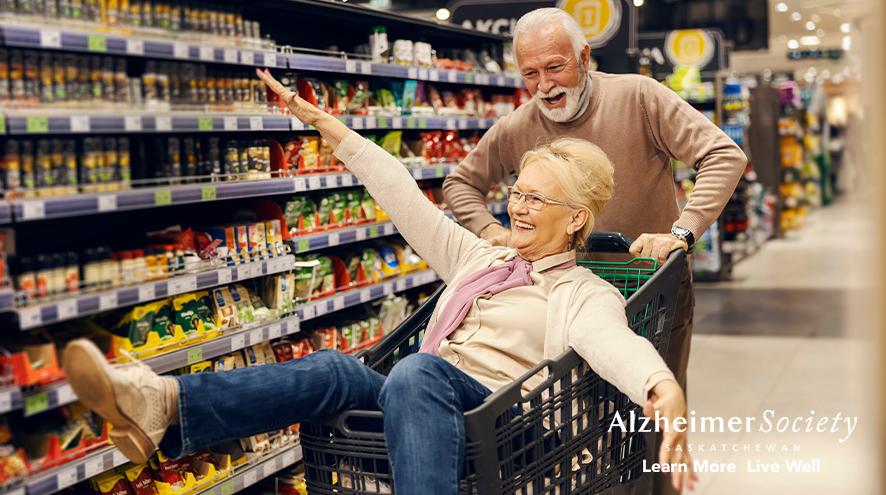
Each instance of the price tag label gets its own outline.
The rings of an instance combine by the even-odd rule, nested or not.
[[[215,201],[217,198],[217,191],[216,186],[201,186],[201,201]]]
[[[103,36],[97,35],[89,35],[87,41],[87,47],[89,51],[98,52],[102,53],[107,52],[107,38]]]
[[[379,227],[377,226],[371,226],[369,229],[369,234],[368,234],[370,238],[374,238],[379,236]]]
[[[396,117],[392,119],[393,125],[392,123],[392,128],[397,129],[399,129],[403,127],[403,119],[400,117]]]
[[[318,317],[326,314],[327,312],[327,306],[326,301],[317,302],[314,306],[315,315]]]
[[[385,295],[389,295],[393,294],[394,290],[394,288],[393,284],[386,284],[384,285],[383,286],[383,292]]]
[[[408,71],[408,78],[411,79],[417,79],[418,77],[418,70],[415,68],[409,68]]]
[[[257,469],[253,469],[248,471],[244,474],[243,483],[244,488],[251,486],[257,482]]]
[[[40,33],[40,42],[42,47],[47,48],[61,48],[61,35],[59,31],[53,30],[41,30]]]
[[[460,118],[457,125],[459,130],[463,130],[468,128],[468,123],[467,119],[463,118]]]
[[[431,69],[429,72],[429,79],[432,81],[439,81],[439,71],[435,69]]]
[[[398,293],[399,292],[406,290],[406,285],[405,280],[401,279],[397,279],[395,282],[395,289]]]
[[[306,320],[313,319],[315,316],[315,310],[314,305],[306,305],[302,310],[302,320]]]
[[[235,492],[235,488],[233,480],[232,481],[228,481],[221,484],[220,489],[220,495],[231,495]]]
[[[377,121],[378,121],[377,129],[378,128],[388,128],[389,126],[389,119],[386,117],[378,117]]]
[[[187,354],[187,364],[190,365],[203,360],[203,347],[196,347],[191,349],[188,349]]]
[[[105,471],[104,461],[103,456],[98,456],[97,458],[87,461],[84,466],[85,478],[90,478],[99,474]]]
[[[437,178],[441,178],[445,176],[446,174],[446,167],[441,165],[442,166],[436,166],[434,170],[435,176]]]
[[[224,116],[224,131],[234,131],[238,130],[238,121],[237,117],[231,116]]]
[[[352,60],[346,60],[345,63],[345,72],[350,73],[357,73],[358,69],[357,68],[357,62]]]
[[[49,120],[47,116],[30,116],[26,118],[26,133],[45,133],[49,132]]]
[[[286,324],[286,329],[285,334],[289,335],[297,333],[300,331],[300,324],[298,320],[294,319],[290,319]]]
[[[170,189],[164,189],[155,190],[154,197],[154,202],[156,206],[168,205],[172,203],[172,193]]]
[[[309,240],[305,238],[302,238],[297,240],[297,252],[300,253],[307,252],[310,248],[309,244]]]
[[[249,345],[251,346],[256,345],[264,341],[264,335],[262,329],[257,329],[249,332]]]
[[[172,121],[171,117],[167,116],[157,116],[155,120],[155,129],[158,131],[172,131]]]
[[[71,132],[81,133],[85,133],[90,131],[90,118],[87,116],[77,115],[79,116],[71,116],[69,121],[70,127]]]
[[[176,42],[173,45],[173,57],[176,58],[185,59],[189,58],[189,47],[186,43]]]
[[[360,70],[361,74],[365,75],[369,75],[373,73],[372,67],[372,63],[367,61],[361,61],[360,64]]]
[[[59,388],[56,393],[58,406],[59,405],[69,404],[77,400],[77,398],[73,390],[70,385],[64,385]]]
[[[290,125],[292,130],[295,130],[300,131],[305,130],[305,125],[298,119],[294,117],[290,119]]]
[[[275,464],[270,462],[264,464],[262,468],[263,472],[263,476],[264,478],[268,478],[274,474],[277,470]]]
[[[294,463],[295,463],[295,455],[294,451],[290,450],[283,454],[282,458],[283,466],[284,467],[286,467]]]
[[[7,130],[6,121],[6,117],[1,115],[0,116],[0,134],[5,134]]]
[[[22,202],[22,215],[24,220],[33,220],[45,218],[45,203],[40,200],[27,200]]]
[[[366,129],[374,129],[378,127],[377,121],[376,117],[367,117],[366,120]]]
[[[452,118],[450,118],[446,120],[446,129],[452,130],[456,129],[456,120]]]
[[[124,130],[128,132],[139,132],[143,130],[142,116],[136,116],[130,115],[128,116],[124,116]]]
[[[24,412],[25,416],[30,416],[49,409],[49,397],[47,392],[41,392],[36,394],[26,397],[24,401]]]
[[[62,490],[75,484],[78,482],[77,470],[76,466],[59,471],[57,475],[57,485],[59,490]]]
[[[418,72],[418,78],[422,80],[428,80],[429,78],[429,73],[428,69],[424,68],[420,68]]]
[[[232,270],[227,268],[219,271],[218,274],[218,284],[222,285],[231,283],[232,279]]]
[[[224,50],[224,54],[223,58],[226,63],[233,64],[237,64],[239,61],[238,57],[238,53],[236,49],[226,48]]]
[[[245,347],[245,341],[246,335],[242,334],[237,334],[231,337],[231,342],[231,349],[230,347],[231,352],[239,350]]]
[[[251,51],[240,51],[240,63],[247,65],[255,65],[255,53]]]
[[[465,80],[466,83],[470,84],[474,83],[475,75],[475,74],[471,72],[467,72],[464,76]]]
[[[282,329],[280,323],[269,325],[268,330],[269,340],[280,338],[282,335]]]
[[[118,306],[118,298],[116,292],[110,292],[112,293],[103,294],[99,296],[99,307],[100,311],[103,311],[115,308]]]
[[[367,229],[361,228],[360,228],[356,230],[356,240],[358,241],[362,241],[366,239],[367,237]]]
[[[448,71],[447,75],[447,79],[449,83],[454,83],[458,82],[458,73],[454,71]]]
[[[140,302],[148,301],[154,299],[156,296],[155,287],[153,283],[146,285],[138,287],[138,297]]]
[[[361,117],[353,117],[352,120],[351,126],[354,130],[358,130],[363,129],[364,125],[364,119]]]
[[[196,291],[197,289],[197,283],[196,276],[192,275],[182,276],[173,278],[168,282],[169,292],[171,294],[179,294],[187,292]]]
[[[414,129],[416,126],[417,122],[415,118],[413,117],[408,117],[406,120],[406,127],[410,129]]]
[[[199,56],[200,60],[207,61],[214,61],[214,48],[210,46],[200,44],[199,49]]]
[[[264,55],[264,65],[269,68],[276,68],[278,64],[277,63],[277,56],[276,52],[265,52]]]
[[[341,176],[342,182],[342,186],[344,187],[348,187],[353,186],[354,182],[354,176],[346,173]]]
[[[212,131],[214,126],[214,119],[209,116],[199,116],[198,119],[198,131]]]
[[[40,308],[29,308],[18,311],[21,328],[32,328],[41,324],[42,324],[42,316]]]
[[[294,181],[295,192],[302,192],[306,190],[307,184],[305,179],[303,178],[295,178]]]
[[[128,460],[119,450],[114,450],[113,453],[113,465],[114,467],[119,466],[129,461]]]
[[[338,297],[333,300],[333,310],[335,311],[339,311],[343,309],[345,305],[345,301],[343,297]]]
[[[506,86],[506,78],[502,76],[496,76],[496,85],[498,86],[502,86],[502,87]]]
[[[259,131],[264,129],[263,124],[263,118],[259,116],[254,116],[249,118],[250,129],[254,131]]]
[[[489,85],[490,83],[490,76],[486,74],[478,74],[477,79],[478,83],[482,85]]]
[[[335,232],[334,233],[330,233],[328,236],[328,244],[330,247],[333,246],[337,246],[340,242],[340,240],[339,233]]]
[[[308,189],[311,190],[316,190],[321,189],[321,181],[320,177],[316,176],[309,176],[307,180],[308,180]]]
[[[371,294],[369,290],[362,290],[360,293],[360,302],[363,303],[367,302],[367,301],[371,300]]]
[[[65,300],[60,302],[56,305],[59,320],[66,320],[71,319],[77,316],[77,300]]]
[[[12,392],[2,392],[0,395],[0,413],[4,413],[10,411],[12,408]]]
[[[246,279],[253,278],[253,267],[251,263],[250,263],[239,266],[237,269],[237,279],[242,280]]]
[[[134,55],[144,55],[144,44],[143,40],[133,39],[127,39],[127,44],[126,53]]]

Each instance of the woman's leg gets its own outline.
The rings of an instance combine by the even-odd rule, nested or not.
[[[382,388],[378,403],[384,412],[384,430],[390,458],[393,465],[395,490],[398,495],[442,495],[457,494],[464,456],[465,443],[464,412],[477,407],[490,394],[490,390],[437,355],[421,353],[408,356],[394,366]]]
[[[89,340],[73,341],[66,349],[64,363],[69,381],[83,404],[111,422],[115,443],[126,456],[136,462],[144,462],[159,445],[168,456],[176,456],[226,440],[240,438],[280,428],[303,421],[330,415],[349,408],[378,409],[377,400],[384,378],[355,359],[332,351],[322,351],[290,362],[217,373],[205,373],[172,378],[158,375],[141,363],[119,366],[110,366],[102,354]]]

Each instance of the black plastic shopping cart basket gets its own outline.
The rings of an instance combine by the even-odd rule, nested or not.
[[[617,411],[625,419],[633,411],[642,416],[642,409],[591,370],[575,351],[569,350],[555,359],[545,361],[513,383],[489,396],[481,406],[465,413],[466,453],[460,492],[468,494],[596,494],[621,485],[649,482],[649,477],[641,478],[642,461],[652,462],[654,439],[649,433],[608,431]],[[393,480],[382,429],[382,412],[350,410],[322,423],[302,423],[301,434],[308,490],[311,495],[326,494],[358,495],[393,492]],[[652,259],[636,259],[626,262],[578,261],[618,288],[626,296],[628,323],[636,333],[650,340],[662,356],[666,352],[678,286],[686,266],[684,251],[675,251],[659,269]],[[360,356],[366,364],[386,375],[398,360],[419,350],[422,334],[443,288],[439,290],[399,327],[369,351]],[[630,242],[620,234],[593,234],[589,243],[593,252],[626,252]],[[521,391],[522,383],[547,368],[548,378],[525,398]]]

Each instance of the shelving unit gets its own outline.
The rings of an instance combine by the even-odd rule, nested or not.
[[[114,57],[136,72],[149,61],[175,61],[245,74],[248,67],[264,67],[309,76],[378,82],[384,79],[424,81],[446,89],[464,86],[495,94],[512,93],[523,85],[516,75],[379,63],[349,52],[319,52],[255,39],[250,42],[184,33],[152,33],[124,28],[46,20],[0,13],[0,41],[5,49]],[[187,177],[107,191],[87,188],[76,194],[45,196],[39,191],[0,198],[0,226],[15,231],[16,254],[32,255],[34,232],[51,232],[53,228],[78,222],[95,222],[89,234],[101,239],[102,230],[124,214],[141,219],[155,217],[169,225],[191,210],[208,213],[207,225],[213,221],[211,212],[235,205],[284,200],[286,195],[301,195],[360,186],[356,177],[347,172],[303,174],[295,169],[263,179],[199,182]],[[29,301],[9,287],[0,287],[0,316],[11,323],[8,333],[23,336],[41,327],[91,317],[178,295],[294,271],[297,256],[337,247],[337,253],[363,242],[399,235],[392,222],[384,221],[291,236],[286,244],[289,254],[234,265],[216,264],[165,279]],[[149,135],[184,138],[217,137],[254,141],[271,135],[277,139],[289,133],[314,135],[316,131],[287,114],[258,111],[236,111],[152,110],[158,107],[97,103],[68,108],[35,101],[36,109],[5,105],[0,108],[0,139],[10,138],[18,142],[103,136],[128,137],[134,143]],[[323,324],[338,312],[440,281],[434,271],[422,269],[298,304],[281,317],[228,329],[213,339],[176,342],[173,350],[141,359],[155,371],[166,373],[287,336],[306,337],[313,324]],[[278,18],[281,13],[304,12],[318,21],[305,29],[325,29],[321,25],[331,19],[354,26],[390,25],[392,36],[419,36],[432,42],[477,48],[503,44],[501,37],[448,26],[441,26],[354,6],[304,0],[260,0],[242,8],[285,42],[297,43],[301,34],[285,31]],[[356,131],[465,131],[484,131],[498,119],[466,116],[501,114],[446,110],[430,114],[427,107],[412,112],[344,115],[337,118]],[[0,492],[20,495],[50,495],[124,464],[127,460],[113,446],[103,446],[48,471],[34,472],[20,483],[4,486]],[[40,421],[40,414],[75,402],[78,398],[65,379],[46,384],[22,387],[16,385],[0,388],[0,414],[21,416],[23,421]],[[228,476],[191,494],[232,495],[301,460],[301,447],[292,444],[239,467]],[[457,163],[431,163],[408,168],[415,180],[440,180],[453,172]],[[488,205],[494,214],[506,213],[506,203]],[[46,328],[48,336],[66,324]],[[84,248],[67,244],[60,251]]]

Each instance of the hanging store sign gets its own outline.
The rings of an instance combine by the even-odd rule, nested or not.
[[[525,1],[498,2],[493,0],[464,0],[450,4],[449,9],[452,13],[452,22],[466,28],[498,35],[510,36],[517,21],[524,14],[539,8],[555,6],[553,0],[544,1],[535,0]]]
[[[593,48],[598,48],[604,46],[615,37],[622,25],[622,9],[621,0],[559,0],[556,6],[567,12],[576,20],[584,32],[589,45]]]
[[[700,69],[708,65],[713,58],[715,45],[713,38],[707,31],[700,29],[688,29],[686,30],[677,30],[669,32],[665,40],[665,48],[666,56],[675,67],[694,67]]]

